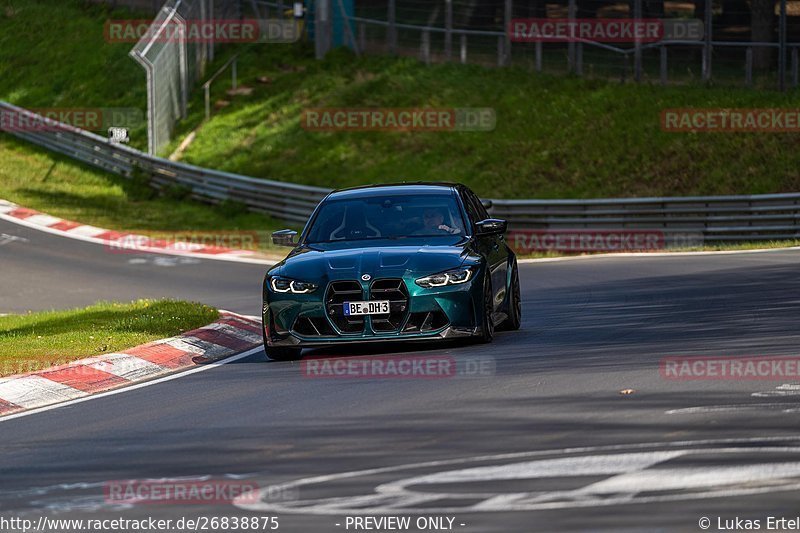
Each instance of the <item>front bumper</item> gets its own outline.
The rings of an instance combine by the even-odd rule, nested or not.
[[[264,297],[263,322],[268,346],[319,346],[344,343],[441,340],[473,336],[479,333],[480,318],[479,313],[482,289],[477,281],[482,278],[476,275],[473,280],[463,284],[427,289],[417,286],[411,278],[380,278],[366,282],[358,280],[333,280],[309,294],[277,294],[265,288]],[[343,301],[365,301],[387,299],[391,302],[391,315],[376,317],[345,317],[341,310]]]

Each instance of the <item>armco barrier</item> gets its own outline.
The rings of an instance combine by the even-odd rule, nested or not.
[[[491,215],[509,220],[511,227],[517,229],[652,229],[661,231],[665,234],[693,234],[705,241],[750,241],[800,238],[800,193],[739,196],[632,198],[584,200],[489,200]],[[151,156],[123,145],[110,143],[106,138],[63,124],[53,123],[38,131],[23,131],[19,128],[9,128],[5,121],[0,120],[0,128],[26,141],[122,176],[130,177],[137,167],[157,189],[176,184],[190,187],[194,198],[211,203],[232,200],[242,203],[250,210],[268,214],[277,219],[298,224],[303,224],[316,205],[330,190],[216,171]],[[38,115],[1,101],[0,113],[16,113],[33,119]]]

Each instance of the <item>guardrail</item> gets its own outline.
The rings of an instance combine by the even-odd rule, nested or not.
[[[766,195],[600,199],[592,200],[491,200],[490,214],[508,220],[512,228],[553,230],[568,229],[602,230],[607,229],[656,229],[667,235],[696,234],[705,241],[746,241],[800,239],[800,193]],[[48,120],[24,109],[0,101],[0,113],[11,113],[43,127],[37,128],[19,128],[17,120],[0,120],[0,128],[24,140],[118,175],[130,177],[136,172],[143,173],[154,187],[161,188],[178,185],[190,188],[192,197],[203,202],[218,203],[228,200],[239,202],[251,210],[268,214],[277,219],[298,224],[304,223],[316,205],[331,190],[324,188],[307,186],[216,171],[152,156],[74,127]]]
[[[111,143],[108,139],[74,127],[45,119],[33,113],[5,102],[0,102],[0,113],[13,114],[13,120],[0,120],[0,128],[24,140],[118,175],[130,177],[136,172],[143,173],[153,186],[160,189],[176,185],[190,187],[192,198],[211,203],[218,203],[228,200],[242,203],[250,210],[268,214],[277,219],[300,224],[304,223],[318,202],[330,191],[326,189],[251,177],[208,169],[152,156],[123,145]],[[19,120],[27,120],[33,127],[19,127]]]

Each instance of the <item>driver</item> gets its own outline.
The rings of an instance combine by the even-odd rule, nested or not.
[[[444,224],[444,214],[442,209],[437,207],[432,208],[426,208],[423,213],[423,228],[414,232],[415,235],[430,235],[446,233],[447,234],[456,234],[460,233],[460,230]]]

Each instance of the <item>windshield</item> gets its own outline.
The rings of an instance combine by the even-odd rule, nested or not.
[[[458,204],[453,194],[428,194],[411,197],[395,195],[360,197],[328,201],[322,205],[309,231],[305,242],[309,244],[353,240],[382,239],[396,239],[410,237],[443,237],[465,234],[465,224]]]

